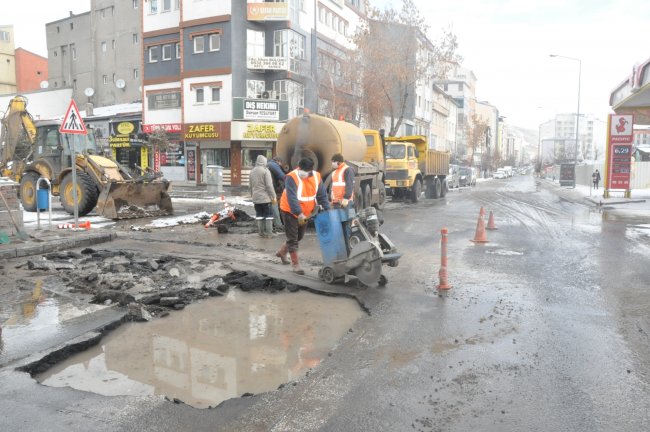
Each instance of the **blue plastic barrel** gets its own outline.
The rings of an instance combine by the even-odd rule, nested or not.
[[[347,258],[347,253],[341,220],[341,215],[340,210],[333,209],[319,213],[315,219],[315,226],[322,253],[324,265],[330,265],[335,261],[342,260]]]
[[[38,189],[37,192],[37,209],[40,210],[48,210],[49,208],[49,190],[47,189]]]

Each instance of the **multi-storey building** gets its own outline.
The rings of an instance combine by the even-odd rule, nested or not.
[[[16,92],[23,93],[37,90],[41,88],[43,82],[47,82],[48,76],[48,62],[46,58],[31,52],[22,48],[15,49],[16,67]]]
[[[0,94],[16,93],[16,77],[15,54],[14,33],[12,25],[4,25],[0,27]]]
[[[476,149],[473,155],[473,165],[480,166],[483,172],[489,169],[492,158],[496,151],[496,145],[499,141],[498,136],[498,131],[499,113],[496,107],[484,101],[477,101],[475,104],[475,110],[478,121],[484,122],[487,126],[481,143],[477,143]],[[508,157],[507,155],[501,155]]]
[[[344,112],[334,106],[346,107],[337,89],[342,54],[347,48],[347,37],[359,21],[361,4],[347,0],[320,0],[313,2],[291,0],[286,2],[149,0],[142,11],[143,33],[143,120],[145,133],[165,130],[169,144],[157,154],[155,164],[171,179],[200,183],[206,182],[208,167],[216,165],[223,167],[223,183],[234,187],[247,186],[249,173],[258,155],[272,156],[279,131],[288,118],[302,113],[305,108],[330,115]]]
[[[580,114],[579,125],[576,125],[576,113],[570,113],[568,114],[557,114],[555,118],[544,123],[540,127],[541,141],[546,146],[541,146],[548,150],[549,142],[552,141],[553,155],[555,161],[559,163],[564,161],[571,162],[575,160],[579,162],[585,159],[592,159],[596,153],[594,143],[594,117]],[[576,127],[579,126],[578,141],[578,145],[576,145]],[[542,160],[546,162],[546,155],[548,151],[542,153]]]
[[[104,106],[132,102],[141,100],[141,9],[145,0],[91,0],[91,12],[75,15],[71,13],[69,17],[46,24],[49,73],[49,88],[72,87],[74,99],[78,102],[89,102],[96,106]]]
[[[446,79],[437,81],[437,83],[446,92],[454,98],[458,106],[457,135],[457,152],[454,156],[458,159],[462,159],[469,154],[467,133],[471,123],[472,116],[476,111],[476,76],[472,71],[463,67],[458,64],[454,64]]]
[[[429,148],[437,150],[455,152],[456,147],[457,121],[457,114],[458,108],[454,99],[436,85],[432,84],[433,93],[431,130],[429,141]]]

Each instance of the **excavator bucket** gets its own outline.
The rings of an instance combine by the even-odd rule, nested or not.
[[[161,216],[173,214],[173,208],[168,191],[170,184],[166,181],[153,181],[149,182],[137,180],[128,181],[114,181],[106,184],[100,194],[98,200],[96,210],[99,215],[111,219],[123,219]]]

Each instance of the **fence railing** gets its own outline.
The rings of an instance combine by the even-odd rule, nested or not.
[[[650,189],[650,161],[645,161],[643,162],[633,162],[631,168],[631,182],[630,189]],[[576,183],[582,185],[592,185],[592,174],[597,168],[601,174],[601,186],[604,186],[605,174],[605,161],[599,161],[594,164],[585,164],[576,166]],[[555,178],[559,179],[560,165],[555,165],[553,171]]]

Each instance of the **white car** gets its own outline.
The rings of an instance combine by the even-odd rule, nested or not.
[[[493,178],[496,179],[503,179],[507,178],[507,176],[506,172],[500,169],[495,172],[494,171]]]

